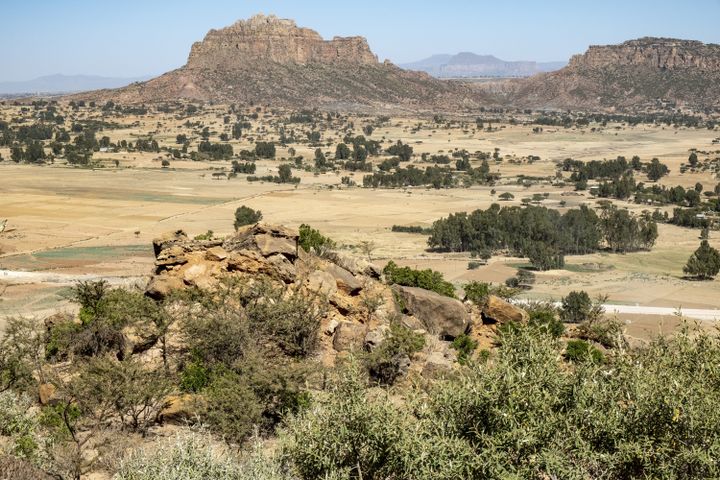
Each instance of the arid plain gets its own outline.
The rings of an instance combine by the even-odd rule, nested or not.
[[[497,185],[442,189],[415,187],[398,189],[362,188],[362,172],[331,171],[319,174],[298,169],[292,172],[302,179],[298,186],[246,181],[243,175],[227,179],[230,161],[196,161],[170,158],[170,166],[160,166],[167,153],[96,152],[93,168],[74,168],[61,161],[45,166],[18,165],[8,160],[0,163],[2,203],[0,217],[9,219],[8,230],[0,239],[3,299],[0,305],[0,315],[45,314],[67,306],[62,295],[72,281],[90,275],[110,277],[116,282],[142,283],[153,267],[151,240],[165,231],[183,229],[193,236],[211,230],[220,236],[231,232],[233,213],[240,204],[261,210],[266,221],[295,227],[306,222],[354,251],[362,241],[372,241],[371,259],[381,264],[391,259],[402,265],[439,270],[458,287],[470,280],[502,282],[527,262],[522,259],[496,256],[480,268],[468,270],[469,255],[428,252],[426,235],[391,232],[392,225],[431,227],[432,222],[451,213],[489,207],[490,203],[520,204],[522,198],[542,194],[542,204],[562,210],[584,204],[596,207],[598,200],[587,191],[574,192],[573,185],[557,186],[546,180],[524,187],[518,178],[554,178],[558,162],[568,158],[585,161],[638,156],[645,162],[656,156],[671,169],[659,182],[665,185],[691,187],[699,182],[709,191],[718,183],[713,167],[697,174],[679,172],[692,149],[697,149],[703,162],[717,158],[716,130],[670,126],[610,124],[600,127],[544,127],[541,133],[533,132],[534,125],[503,121],[479,130],[471,118],[438,123],[426,118],[391,118],[370,135],[385,148],[398,140],[413,146],[415,163],[423,153],[434,155],[458,150],[492,152],[499,148],[499,160],[490,161],[491,171],[501,174]],[[720,292],[719,281],[697,282],[683,279],[682,267],[699,242],[699,231],[660,223],[658,240],[652,251],[623,254],[602,253],[568,257],[565,269],[537,273],[537,283],[524,296],[556,300],[578,287],[594,295],[607,294],[611,303],[683,308],[715,308]],[[162,112],[121,119],[125,127],[99,132],[114,141],[153,137],[161,147],[174,148],[177,134],[194,135],[184,120]],[[239,140],[229,141],[235,151],[254,149],[253,141],[278,141],[277,117],[265,110]],[[275,160],[257,160],[257,176],[273,174],[291,149],[311,162],[315,148],[304,142],[279,147]],[[204,109],[194,120],[218,132],[228,128],[221,119],[227,107],[217,106]],[[328,126],[322,130],[323,149],[330,158],[347,130]],[[373,116],[344,119],[357,136]],[[675,322],[674,317],[634,318],[649,325]],[[613,201],[638,213],[648,206]],[[497,196],[507,191],[515,195],[513,201],[501,202]],[[720,236],[711,230],[710,244],[720,247]],[[2,115],[10,118],[18,107],[5,106]],[[347,175],[359,185],[348,187],[340,182]],[[88,111],[78,119],[91,120],[98,112]],[[390,155],[369,158],[376,164]],[[0,149],[3,158],[11,157],[8,149]]]

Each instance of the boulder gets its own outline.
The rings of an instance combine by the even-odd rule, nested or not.
[[[227,252],[234,252],[242,250],[254,250],[258,251],[265,257],[277,254],[282,254],[288,257],[292,262],[298,256],[297,243],[299,237],[297,232],[280,226],[274,226],[263,224],[257,224],[240,228],[235,235],[225,240],[222,245]]]
[[[346,352],[356,350],[362,347],[366,333],[366,328],[364,325],[346,321],[340,321],[336,329],[333,340],[333,346],[336,351],[341,352]]]
[[[155,265],[160,270],[176,265],[180,265],[187,263],[186,250],[180,245],[173,245],[163,250],[156,256]]]
[[[264,256],[268,257],[272,255],[281,254],[291,259],[295,259],[297,256],[297,243],[292,239],[285,237],[277,237],[267,234],[261,234],[253,236],[259,252]]]
[[[488,298],[486,303],[482,310],[482,315],[484,319],[493,323],[505,324],[510,322],[521,323],[528,322],[529,316],[526,311],[494,295],[490,295]]]
[[[330,319],[330,320],[324,330],[324,333],[327,335],[332,336],[335,332],[339,324],[339,322],[338,321],[334,319]]]
[[[185,288],[184,282],[179,278],[175,276],[165,275],[156,275],[151,279],[146,288],[146,295],[156,300],[161,300],[167,297],[171,291]]]
[[[329,263],[326,268],[326,271],[334,277],[338,289],[349,295],[357,295],[363,289],[363,284],[349,271],[344,268],[340,267],[335,264]]]
[[[48,383],[43,383],[39,385],[38,391],[39,401],[41,405],[47,405],[58,402],[59,398],[56,394],[56,388],[54,384]]]
[[[444,337],[456,337],[466,332],[470,323],[470,316],[465,307],[459,300],[441,295],[431,291],[415,287],[397,286],[393,287],[405,311],[420,320],[427,332]]]
[[[308,290],[319,293],[320,294],[329,297],[336,293],[337,289],[335,280],[333,276],[327,272],[321,271],[313,271],[308,277],[306,281],[306,286]]]
[[[377,328],[369,331],[366,335],[364,340],[364,344],[365,348],[371,351],[378,347],[383,343],[389,332],[390,328],[388,325],[381,325]]]
[[[216,246],[210,248],[206,251],[205,258],[210,261],[220,262],[224,260],[228,257],[228,253],[220,246]]]
[[[333,252],[330,259],[336,265],[350,272],[355,275],[362,276],[367,276],[374,279],[380,279],[383,270],[371,263],[365,260],[349,254],[345,252]]]
[[[424,377],[431,378],[436,377],[451,371],[456,360],[456,355],[450,350],[449,349],[442,351],[432,351],[427,357],[422,369],[422,374]]]
[[[277,277],[285,283],[291,283],[295,281],[296,277],[296,268],[288,259],[285,255],[280,254],[276,254],[267,258],[267,262],[275,271]]]
[[[183,230],[178,230],[171,232],[167,232],[158,237],[153,240],[153,247],[156,258],[162,251],[167,249],[176,244],[188,242],[189,240],[187,236]]]

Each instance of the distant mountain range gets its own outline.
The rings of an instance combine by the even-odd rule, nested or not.
[[[0,94],[8,95],[23,94],[48,93],[66,93],[88,91],[92,90],[123,87],[135,82],[148,80],[151,76],[132,78],[121,78],[86,75],[58,75],[43,76],[32,80],[24,81],[18,81],[0,82]]]
[[[491,55],[480,55],[469,52],[462,52],[455,55],[445,54],[438,54],[419,61],[399,65],[402,69],[423,71],[437,78],[500,77],[525,77],[540,73],[557,70],[565,66],[567,62],[505,61]]]

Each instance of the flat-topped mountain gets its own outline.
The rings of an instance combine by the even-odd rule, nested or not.
[[[455,55],[449,55],[445,54],[435,55],[419,61],[400,65],[402,68],[423,71],[438,78],[463,78],[486,77],[527,77],[538,73],[556,70],[565,66],[565,62],[508,61],[503,60],[491,55],[480,55],[469,52],[462,52]]]
[[[193,45],[186,65],[152,80],[117,90],[93,93],[99,99],[109,98],[126,103],[148,102],[184,99],[245,104],[261,104],[299,108],[316,107],[334,109],[354,109],[377,108],[421,110],[427,109],[458,110],[489,104],[487,94],[460,84],[440,81],[425,73],[405,71],[387,61],[380,63],[363,37],[337,37],[326,41],[315,31],[297,26],[293,21],[270,16],[258,15],[219,30],[211,30],[203,40]]]
[[[630,109],[651,108],[666,104],[673,104],[698,110],[720,106],[720,45],[684,40],[648,37],[625,42],[619,45],[591,46],[585,54],[572,56],[567,67],[555,72],[539,75],[510,83],[508,96],[511,103],[526,106],[582,109],[611,108]]]

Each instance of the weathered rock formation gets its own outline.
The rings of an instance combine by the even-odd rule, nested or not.
[[[243,104],[259,104],[295,108],[316,107],[337,110],[399,110],[448,109],[456,111],[488,103],[485,93],[459,84],[441,81],[421,72],[404,71],[387,61],[380,64],[363,37],[334,38],[328,41],[312,30],[298,27],[293,21],[270,16],[258,15],[219,30],[211,30],[202,41],[193,44],[186,66],[149,81],[131,85],[122,89],[96,92],[75,96],[98,101],[109,99],[122,103],[172,101],[183,99]]]
[[[407,327],[434,339],[428,342],[425,350],[417,355],[409,369],[434,375],[440,370],[452,367],[455,357],[449,341],[466,332],[480,338],[491,338],[495,326],[485,323],[476,308],[451,298],[418,288],[387,285],[381,280],[379,267],[342,252],[328,252],[322,258],[298,248],[298,233],[287,228],[263,224],[242,227],[236,234],[227,238],[198,241],[192,240],[182,231],[171,232],[153,241],[157,268],[146,289],[146,295],[156,299],[166,298],[174,290],[189,288],[214,289],[227,277],[253,282],[263,279],[307,293],[308,297],[322,303],[324,314],[320,327],[321,344],[319,358],[325,365],[332,365],[337,357],[356,351],[376,349],[385,340],[392,321],[400,321]],[[511,316],[521,310],[509,305],[506,313],[514,320],[523,320]]]
[[[506,83],[500,90],[505,89],[505,99],[517,105],[545,108],[564,108],[594,110],[601,109],[613,109],[630,110],[662,108],[669,105],[699,110],[720,106],[720,45],[683,40],[662,38],[642,38],[617,45],[591,46],[585,54],[572,56],[568,66],[558,71]]]

